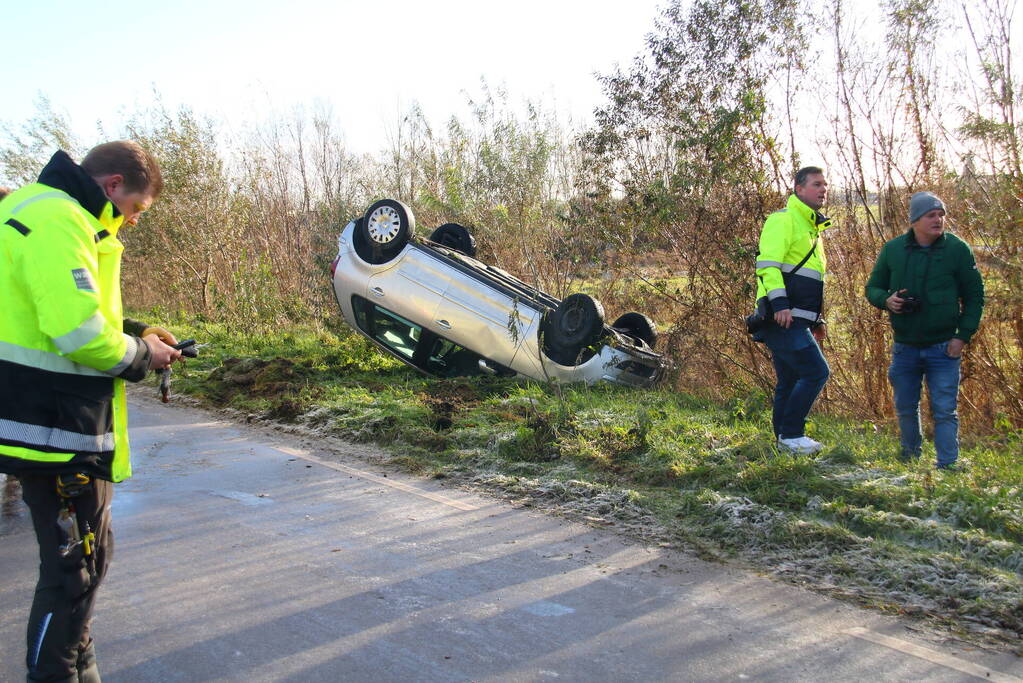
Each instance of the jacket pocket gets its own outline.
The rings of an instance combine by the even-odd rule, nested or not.
[[[109,442],[113,427],[112,413],[113,409],[113,378],[76,376],[60,382],[54,387],[53,394],[57,410],[56,424],[51,425],[65,433],[60,437],[68,442],[64,445],[77,452],[104,452],[113,448]]]

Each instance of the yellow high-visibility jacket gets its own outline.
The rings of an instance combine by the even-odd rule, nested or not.
[[[764,297],[770,303],[769,314],[790,308],[794,318],[814,322],[820,319],[822,309],[826,262],[823,241],[819,233],[831,225],[831,220],[814,210],[793,195],[788,198],[786,209],[771,214],[767,219],[761,233],[756,265],[758,305],[762,306]],[[812,254],[800,267],[796,268],[813,247],[815,239],[817,243]]]
[[[137,381],[147,374],[149,349],[138,337],[124,332],[120,286],[120,264],[123,246],[116,236],[123,219],[100,187],[63,152],[57,152],[44,169],[38,182],[14,191],[0,203],[0,453],[0,471],[11,473],[79,471],[116,482],[131,476],[124,379]]]

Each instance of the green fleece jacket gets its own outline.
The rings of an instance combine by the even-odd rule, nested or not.
[[[886,300],[892,293],[904,289],[922,300],[922,308],[915,313],[889,314],[895,342],[918,346],[928,346],[958,338],[968,343],[979,326],[984,304],[984,286],[971,249],[963,240],[946,231],[928,248],[920,247],[912,230],[886,243],[881,250],[866,286],[866,297],[872,305],[884,310]]]

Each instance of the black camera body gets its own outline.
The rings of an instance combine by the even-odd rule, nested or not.
[[[902,299],[901,313],[908,314],[919,312],[923,307],[923,301],[918,297],[908,293],[901,297]]]
[[[760,297],[757,302],[754,312],[744,318],[746,329],[749,334],[755,334],[764,328],[773,317],[769,313],[769,309],[767,297]]]
[[[745,323],[748,334],[753,334],[761,330],[767,323],[767,319],[762,311],[759,310],[745,317]]]

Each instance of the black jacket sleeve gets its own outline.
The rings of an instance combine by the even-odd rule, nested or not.
[[[144,330],[150,326],[145,323],[128,318],[124,318],[123,323],[123,332],[134,336],[141,337]]]
[[[127,368],[117,376],[128,381],[135,382],[141,381],[148,374],[151,352],[147,344],[140,338],[135,335],[134,339],[137,344],[135,357]]]

